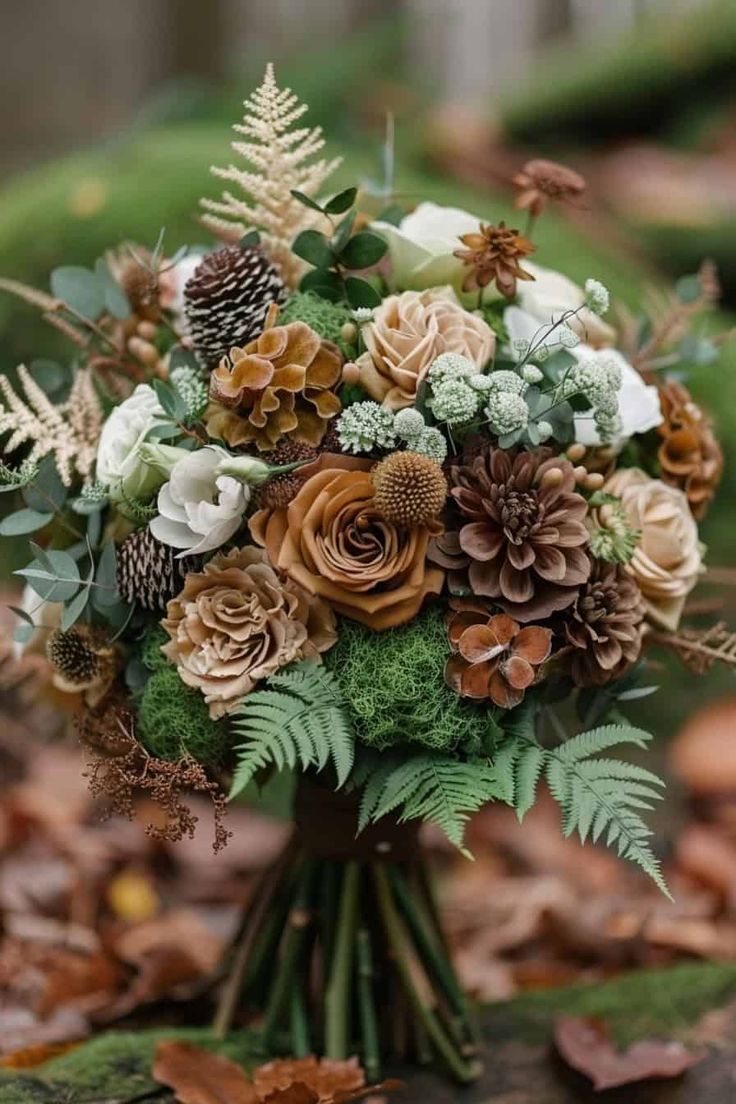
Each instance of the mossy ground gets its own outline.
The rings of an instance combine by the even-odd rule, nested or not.
[[[514,1000],[487,1006],[481,1017],[488,1048],[488,1065],[493,1061],[493,1049],[511,1041],[532,1045],[544,1044],[550,1039],[553,1019],[558,1014],[602,1016],[621,1045],[641,1037],[686,1038],[690,1029],[710,1010],[720,1008],[736,999],[736,964],[690,963],[665,969],[643,970],[602,984],[586,985],[529,993]],[[160,1029],[135,1032],[111,1032],[100,1036],[61,1057],[24,1074],[0,1074],[0,1104],[86,1104],[144,1099],[156,1086],[149,1075],[156,1043],[166,1039],[184,1040],[212,1049],[246,1065],[260,1061],[255,1037],[245,1032],[235,1032],[220,1042],[206,1029]]]

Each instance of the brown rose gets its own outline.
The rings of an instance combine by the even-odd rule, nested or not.
[[[374,502],[374,487],[368,470],[349,470],[336,466],[313,473],[286,509],[256,513],[249,524],[255,540],[266,548],[270,561],[311,593],[325,599],[338,612],[379,631],[407,622],[416,615],[427,595],[440,593],[444,572],[427,566],[425,560],[428,541],[432,532],[431,527],[402,528],[381,518]]]
[[[413,404],[419,383],[423,380],[432,362],[441,354],[451,352],[466,356],[481,370],[491,358],[495,345],[495,334],[482,318],[467,311],[461,306],[450,288],[409,291],[387,297],[375,312],[372,322],[363,328],[363,336],[367,350],[359,359],[360,383],[373,399],[392,409],[397,410]]]
[[[609,478],[603,488],[605,492],[619,497],[630,526],[641,534],[632,558],[626,566],[637,582],[642,593],[649,619],[671,631],[676,631],[686,598],[697,582],[702,566],[697,526],[692,516],[686,496],[681,490],[649,477],[645,472],[635,468],[621,468]]]
[[[190,573],[180,594],[167,605],[167,618],[161,622],[171,639],[163,648],[164,654],[177,665],[183,682],[202,691],[213,717],[219,717],[228,711],[259,682],[294,660],[315,659],[336,641],[334,617],[327,604],[305,591],[291,579],[282,580],[268,563],[262,550],[251,546],[214,556],[199,573]]]

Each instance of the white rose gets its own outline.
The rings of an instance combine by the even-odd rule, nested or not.
[[[108,487],[113,500],[143,498],[153,493],[161,485],[161,477],[154,469],[145,464],[139,455],[138,449],[153,426],[165,420],[164,412],[153,389],[147,384],[139,384],[131,395],[114,409],[103,426],[98,447],[96,465],[96,478]]]
[[[518,306],[536,322],[535,330],[558,320],[564,313],[580,308],[585,300],[585,293],[580,287],[562,273],[525,261],[525,269],[534,276],[534,281],[520,281],[517,294]],[[615,339],[615,329],[587,308],[583,308],[576,316],[568,319],[567,323],[587,344],[596,348],[612,344]]]
[[[641,375],[618,350],[610,349],[596,351],[585,345],[580,345],[570,351],[577,359],[597,357],[614,362],[621,375],[622,384],[617,393],[621,431],[610,443],[618,449],[632,436],[645,433],[661,424],[663,420],[659,392],[656,386],[646,384]],[[575,440],[587,446],[596,446],[602,443],[591,412],[583,412],[575,414]]]
[[[430,202],[423,202],[402,220],[398,227],[379,220],[372,225],[388,241],[391,266],[389,281],[392,290],[423,290],[440,285],[451,284],[459,291],[466,269],[462,262],[453,256],[453,251],[462,248],[461,235],[478,231],[481,221],[478,217],[458,208],[446,207]],[[487,298],[496,297],[490,287],[487,291]],[[477,293],[470,293],[470,300],[477,301]]]
[[[160,489],[157,505],[159,513],[150,523],[150,529],[154,537],[164,543],[183,550],[179,556],[203,553],[217,549],[233,536],[242,523],[251,493],[249,486],[230,475],[218,474],[221,464],[230,457],[224,450],[216,446],[207,446],[178,460],[171,471],[169,480]]]

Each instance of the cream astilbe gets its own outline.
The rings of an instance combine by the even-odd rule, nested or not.
[[[251,165],[250,169],[212,167],[211,172],[221,179],[235,183],[247,194],[240,199],[227,190],[219,201],[203,198],[200,203],[207,213],[202,218],[203,223],[217,235],[229,241],[238,240],[251,228],[260,230],[264,248],[278,266],[285,281],[294,287],[303,270],[302,262],[291,252],[291,244],[300,231],[315,224],[322,217],[290,195],[293,188],[313,197],[340,163],[341,159],[308,161],[325,146],[321,127],[289,129],[308,109],[289,88],[279,89],[275,80],[273,65],[269,62],[262,85],[244,102],[245,112],[243,122],[233,127],[247,141],[234,141],[231,148]]]
[[[81,369],[77,373],[66,401],[58,405],[52,403],[24,366],[19,366],[17,373],[23,398],[13,390],[6,376],[0,376],[0,389],[7,405],[0,405],[0,435],[11,434],[2,451],[8,454],[23,445],[32,445],[26,463],[33,464],[49,454],[53,455],[62,482],[67,486],[71,483],[73,470],[83,477],[90,473],[95,457],[97,444],[103,421],[103,411],[89,370]]]

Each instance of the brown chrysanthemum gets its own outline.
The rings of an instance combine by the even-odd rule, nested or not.
[[[580,590],[573,604],[565,614],[565,635],[572,648],[570,665],[573,680],[577,686],[603,685],[620,676],[635,663],[641,653],[644,610],[641,593],[635,581],[622,565],[593,560],[590,578]]]
[[[323,339],[304,322],[296,321],[283,326],[271,325],[256,339],[243,348],[234,347],[213,372],[211,379],[211,394],[213,401],[205,419],[209,435],[222,438],[232,447],[255,445],[259,451],[271,451],[285,438],[317,447],[323,438],[329,423],[342,409],[334,389],[341,379],[342,356],[337,346]]]
[[[451,571],[450,585],[457,591],[491,599],[520,622],[538,621],[570,605],[590,575],[590,561],[586,551],[589,537],[585,523],[587,501],[575,491],[574,468],[569,461],[554,457],[549,449],[513,454],[492,447],[469,462],[450,469],[450,492],[459,513],[457,524],[448,526],[448,532],[433,543],[428,558]]]
[[[470,268],[461,287],[466,292],[483,288],[494,280],[500,293],[508,298],[515,296],[517,280],[533,280],[534,276],[522,268],[520,262],[524,257],[534,252],[535,246],[516,229],[508,228],[502,220],[498,225],[480,224],[479,231],[463,235],[459,238],[466,248],[455,250],[454,255]]]
[[[429,457],[410,451],[392,453],[375,466],[371,474],[375,490],[374,502],[379,513],[384,519],[402,526],[421,526],[436,521],[445,504],[447,493],[447,482],[441,467]]]
[[[533,218],[539,217],[550,200],[571,202],[580,197],[586,189],[586,181],[582,175],[562,164],[546,159],[533,159],[525,163],[522,169],[514,178],[513,182],[520,190],[515,203],[517,209],[528,210]]]
[[[711,422],[683,385],[675,380],[667,380],[659,390],[663,421],[657,430],[662,440],[658,452],[663,481],[680,488],[685,492],[695,519],[700,520],[705,516],[722,476],[724,461],[721,447],[713,431]]]
[[[488,699],[501,708],[510,709],[521,702],[527,689],[538,679],[541,666],[549,657],[552,644],[552,629],[534,625],[521,626],[505,613],[489,616],[488,611],[471,603],[462,604],[450,621],[448,633],[453,652],[446,665],[445,676],[448,685],[461,696],[480,700]]]

